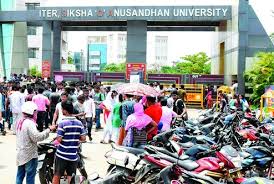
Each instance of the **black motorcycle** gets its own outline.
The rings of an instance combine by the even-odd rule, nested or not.
[[[39,154],[38,161],[38,165],[37,170],[39,173],[40,184],[48,184],[52,183],[52,181],[54,174],[54,170],[53,172],[54,166],[54,161],[56,150],[57,149],[55,145],[51,142],[52,143],[39,143],[38,146],[38,156]],[[83,156],[81,153],[81,145],[79,146],[78,157],[78,163],[77,168],[82,176],[86,179],[88,178],[86,170],[85,171]],[[75,184],[75,175],[74,175],[71,181],[71,183]],[[67,176],[63,176],[64,178]]]

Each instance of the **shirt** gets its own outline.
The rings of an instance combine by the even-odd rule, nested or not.
[[[60,100],[60,95],[56,92],[52,92],[54,93],[51,93],[49,98],[50,102],[50,106],[51,110],[55,110],[56,109],[56,105],[58,104]]]
[[[85,111],[84,106],[84,104],[81,104],[81,103],[77,101],[78,102],[73,103],[74,110],[74,114],[84,113],[83,112]],[[84,119],[85,117],[86,116],[82,116],[78,117],[78,119]]]
[[[166,106],[162,106],[162,116],[160,120],[160,122],[164,123],[163,124],[162,131],[165,131],[170,129],[170,124],[172,120],[172,118],[176,116],[177,114],[171,109]]]
[[[151,117],[153,121],[154,121],[158,124],[159,123],[162,116],[162,109],[160,105],[156,104],[150,106],[145,110],[145,114],[146,114]],[[148,136],[148,140],[152,140],[152,138],[156,135],[157,135],[158,130],[156,129],[153,131],[149,134],[148,134],[147,138]]]
[[[92,98],[87,98],[89,99],[85,100],[84,105],[84,112],[86,113],[85,117],[90,118],[95,116],[95,104]]]
[[[47,107],[45,106],[48,106],[50,103],[49,99],[43,95],[42,94],[38,94],[34,96],[32,100],[37,106],[37,108],[38,106],[37,111],[46,111]]]
[[[122,104],[120,103],[118,103],[114,106],[113,113],[112,126],[115,128],[119,128],[122,122],[120,115],[120,109]]]
[[[17,157],[16,162],[17,166],[20,166],[25,164],[34,158],[38,158],[38,153],[37,142],[42,141],[50,136],[49,135],[50,130],[48,129],[47,129],[42,132],[37,131],[36,123],[32,121],[34,120],[29,119],[25,119],[22,126],[22,129],[16,131],[16,143]]]
[[[100,109],[99,105],[100,105],[103,100],[104,102],[104,95],[101,93],[95,93],[93,97],[95,103],[96,109]]]
[[[178,92],[179,99],[180,98],[184,101],[186,98],[186,91],[184,89],[179,89]]]
[[[183,113],[185,106],[185,105],[182,99],[177,99],[174,105],[173,111],[177,113],[179,115],[181,115]]]
[[[134,112],[134,106],[135,102],[130,100],[127,100],[123,102],[122,105],[122,126],[125,127],[126,125],[126,121],[129,115],[133,114]]]
[[[13,92],[9,97],[10,103],[10,110],[11,108],[12,113],[21,113],[21,107],[25,101],[24,96],[18,91]]]
[[[62,112],[61,102],[59,102],[56,106],[56,111],[58,108],[58,118],[56,124],[59,124],[64,117],[63,113]]]
[[[4,99],[2,94],[0,92],[0,110],[1,112],[4,111],[4,104],[3,103]]]
[[[57,137],[62,137],[62,140],[57,149],[56,156],[62,159],[70,161],[77,161],[78,157],[77,155],[79,144],[80,136],[85,135],[86,133],[84,128],[81,122],[74,117],[65,117],[59,124],[58,126]]]

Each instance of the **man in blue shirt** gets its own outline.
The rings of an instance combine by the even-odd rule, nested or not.
[[[73,106],[72,102],[68,101],[65,101],[61,103],[61,104],[63,115],[65,116],[58,126],[57,137],[57,141],[60,143],[58,147],[56,152],[55,163],[54,175],[53,180],[53,184],[59,184],[60,180],[60,177],[63,176],[65,171],[66,171],[68,182],[69,184],[71,181],[71,176],[76,173],[77,163],[78,157],[77,153],[79,148],[79,142],[81,141],[85,141],[86,139],[86,132],[81,122],[74,117],[72,116],[73,112]]]

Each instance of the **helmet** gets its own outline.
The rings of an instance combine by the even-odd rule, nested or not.
[[[34,102],[30,101],[28,101],[24,103],[21,108],[23,113],[30,115],[32,115],[35,113],[33,112],[37,110],[37,106]]]

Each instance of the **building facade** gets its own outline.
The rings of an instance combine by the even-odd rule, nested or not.
[[[97,71],[102,69],[107,63],[107,36],[89,36],[88,39],[88,47],[87,61],[88,68],[87,66],[88,71]]]
[[[126,62],[127,39],[127,34],[122,32],[112,32],[110,33],[97,33],[99,34],[94,33],[93,36],[89,36],[87,39],[89,44],[98,44],[95,39],[99,40],[103,40],[101,39],[102,37],[107,40],[102,42],[98,42],[101,44],[107,44],[107,64],[114,63],[122,63]],[[156,66],[160,66],[158,67],[165,65],[169,63],[168,56],[168,36],[167,36],[163,34],[152,34],[151,36],[147,38],[147,54],[146,58],[148,65],[149,69]],[[93,38],[93,43],[91,43],[91,38]],[[99,63],[99,61],[95,62],[97,61],[94,62]],[[102,67],[99,68],[102,69]]]
[[[0,61],[0,77],[6,76],[9,78],[10,74],[15,73],[22,73],[27,74],[30,68],[35,67],[38,71],[42,72],[42,49],[43,27],[40,25],[36,25],[31,23],[21,22],[17,22],[13,24],[2,24],[1,28],[2,40],[3,51],[1,52]],[[47,0],[1,0],[1,6],[0,11],[17,10],[15,11],[33,10],[37,10],[41,6],[47,6]],[[62,36],[62,42],[61,40],[62,54],[61,59],[65,64],[68,56],[67,32],[62,31]],[[5,59],[5,65],[3,62]]]
[[[51,71],[60,71],[61,67],[62,47],[62,31],[127,31],[126,44],[126,60],[127,64],[138,63],[140,66],[147,63],[147,39],[147,31],[208,31],[217,32],[216,42],[213,46],[212,69],[212,74],[224,74],[226,84],[230,83],[233,77],[237,77],[239,85],[239,92],[244,94],[244,74],[246,67],[252,64],[254,55],[258,52],[263,51],[273,51],[274,47],[271,41],[248,0],[240,0],[232,1],[233,5],[216,5],[162,6],[138,6],[134,5],[128,6],[99,6],[67,7],[49,7],[43,6],[36,10],[36,5],[28,5],[35,8],[31,11],[6,11],[15,6],[11,1],[1,0],[0,22],[2,30],[1,37],[1,55],[2,71],[8,74],[13,70],[18,72],[25,68],[19,68],[19,64],[26,62],[21,56],[26,55],[24,45],[25,44],[21,44],[22,49],[15,49],[18,45],[18,40],[24,41],[27,30],[26,25],[38,25],[43,26],[42,53],[42,61],[50,61],[51,65]],[[101,60],[101,55],[107,56],[107,43],[93,43],[97,45],[90,44],[89,49],[91,62],[89,59],[88,64],[94,62],[95,68],[108,61]],[[166,53],[157,58],[161,61],[165,59]],[[162,40],[166,41],[166,38],[157,38],[158,41]],[[23,32],[20,26],[25,27]]]

